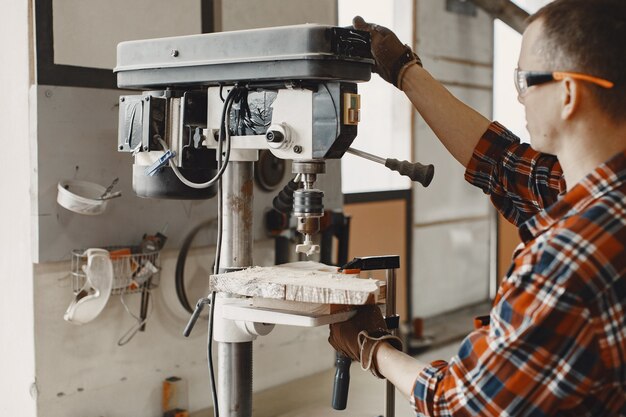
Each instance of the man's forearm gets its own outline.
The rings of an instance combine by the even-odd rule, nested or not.
[[[397,350],[387,343],[382,343],[376,352],[376,362],[379,372],[386,378],[409,399],[412,395],[413,386],[416,379],[419,374],[427,365],[402,352]]]
[[[473,151],[482,135],[487,129],[491,122],[479,113],[456,98],[438,81],[431,76],[428,72],[418,65],[411,65],[402,76],[402,89],[413,104],[416,109],[448,150],[463,166],[467,166],[471,158]]]

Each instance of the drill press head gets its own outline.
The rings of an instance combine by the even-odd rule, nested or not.
[[[133,185],[139,195],[160,198],[210,198],[216,194],[213,184],[217,177],[215,160],[227,138],[231,161],[255,161],[260,149],[268,149],[276,158],[294,161],[294,171],[303,185],[295,192],[293,213],[297,220],[297,230],[303,234],[303,243],[295,249],[308,255],[320,251],[311,238],[320,231],[320,220],[324,212],[322,191],[314,188],[317,176],[325,171],[325,159],[340,159],[356,137],[360,103],[356,83],[370,80],[372,63],[370,34],[349,28],[315,25],[280,27],[124,42],[118,45],[116,73],[119,88],[145,90],[144,96],[121,96],[118,151],[132,153],[135,159]],[[234,89],[238,91],[229,108],[224,96]]]

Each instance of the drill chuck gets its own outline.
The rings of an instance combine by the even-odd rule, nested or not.
[[[294,216],[305,217],[322,217],[324,213],[323,198],[324,195],[322,191],[317,189],[297,189],[293,195],[294,200],[293,207]]]

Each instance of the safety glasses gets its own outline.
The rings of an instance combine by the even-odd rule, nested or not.
[[[516,68],[514,72],[514,79],[516,88],[519,96],[524,96],[529,87],[555,81],[560,81],[567,77],[592,83],[608,89],[613,87],[614,83],[610,81],[596,77],[584,74],[571,72],[563,72],[559,71],[555,72],[531,71],[526,71]]]

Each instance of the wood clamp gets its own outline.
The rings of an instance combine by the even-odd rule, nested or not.
[[[396,271],[400,266],[400,257],[397,255],[390,255],[386,256],[378,256],[355,258],[339,269],[340,273],[355,274],[361,271],[376,270],[386,270],[386,278],[387,282],[386,295],[386,314],[385,319],[388,329],[392,335],[397,336],[399,324],[399,316],[396,311]],[[332,408],[338,410],[342,410],[346,409],[349,386],[351,360],[343,354],[336,352],[336,370],[334,381],[332,400]],[[386,381],[386,408],[385,417],[395,417],[395,388],[391,382]]]

